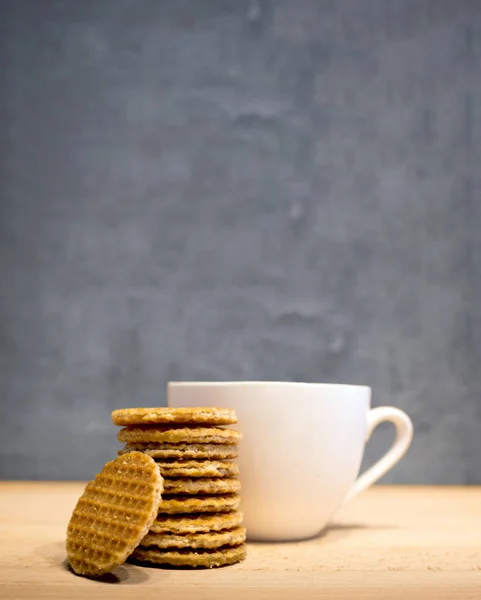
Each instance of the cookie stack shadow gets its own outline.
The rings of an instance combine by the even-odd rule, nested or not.
[[[195,567],[217,567],[235,563],[244,559],[246,554],[245,540],[246,534],[242,522],[242,514],[239,510],[240,500],[240,483],[238,466],[234,460],[237,456],[241,433],[225,426],[237,423],[235,412],[229,409],[213,408],[136,408],[115,410],[112,414],[113,423],[122,427],[117,438],[126,445],[117,453],[121,455],[134,451],[141,452],[153,458],[157,464],[163,479],[163,492],[158,514],[148,531],[130,557],[134,562],[160,566]]]

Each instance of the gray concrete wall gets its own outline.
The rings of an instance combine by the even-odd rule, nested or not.
[[[408,411],[416,424],[415,442],[405,459],[383,482],[481,483],[481,174],[481,2],[474,0],[287,0],[250,2],[235,0],[71,0],[3,0],[0,4],[1,152],[0,287],[0,476],[6,478],[89,479],[118,448],[109,412],[116,407],[163,404],[168,379],[269,379],[363,383],[374,388],[374,405],[393,404]],[[392,439],[388,426],[377,433],[367,449],[366,463],[372,462]]]

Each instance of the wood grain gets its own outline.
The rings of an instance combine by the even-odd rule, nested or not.
[[[84,486],[78,483],[55,483],[0,482],[0,598],[15,599],[40,598],[94,599],[104,597],[153,599],[204,600],[252,598],[258,600],[270,598],[283,599],[326,597],[330,599],[365,598],[410,598],[464,600],[481,599],[481,487],[420,487],[378,486],[368,491],[339,512],[328,529],[315,539],[297,543],[275,544],[249,543],[247,560],[240,565],[209,571],[151,569],[128,565],[122,565],[100,582],[74,576],[66,567],[64,545],[65,531],[71,511]]]

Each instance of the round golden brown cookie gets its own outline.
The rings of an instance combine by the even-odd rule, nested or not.
[[[118,432],[118,440],[122,442],[140,443],[146,443],[151,442],[176,444],[181,443],[222,444],[237,444],[241,439],[241,433],[232,429],[224,429],[216,427],[211,427],[191,426],[191,427],[171,425],[160,425],[156,426],[131,426],[123,428]]]
[[[228,461],[202,460],[172,461],[169,462],[160,460],[156,460],[161,473],[165,477],[175,478],[180,477],[236,477],[239,475],[239,469],[236,463]]]
[[[191,479],[187,478],[169,479],[164,479],[164,490],[166,494],[218,494],[238,493],[241,489],[240,480],[236,478],[195,478]]]
[[[99,576],[108,572],[123,562],[146,534],[157,515],[161,499],[163,479],[155,462],[152,458],[142,453],[132,452],[107,463],[93,481],[88,483],[74,510],[68,525],[66,546],[68,560],[72,568],[78,575]]]
[[[113,423],[120,426],[135,425],[169,424],[171,423],[178,424],[182,423],[193,424],[216,425],[227,425],[237,423],[237,418],[234,410],[228,408],[206,407],[185,408],[155,407],[150,408],[129,408],[114,410],[112,414]]]
[[[217,532],[189,533],[180,535],[161,533],[154,533],[150,532],[141,540],[140,545],[144,547],[154,546],[160,549],[175,548],[179,549],[184,548],[201,549],[215,549],[224,546],[236,546],[244,542],[246,538],[246,531],[244,527],[238,527],[234,529]]]
[[[175,444],[137,443],[129,443],[117,453],[120,455],[128,452],[135,451],[143,452],[156,459],[193,459],[202,460],[206,459],[210,460],[227,459],[236,458],[238,455],[238,446],[234,444]]]
[[[204,495],[192,496],[164,496],[158,512],[164,514],[193,513],[227,512],[238,509],[240,504],[240,497],[237,493],[223,496],[208,496]]]
[[[166,565],[192,567],[203,567],[210,568],[233,564],[244,560],[246,556],[246,547],[244,543],[238,546],[229,546],[212,550],[190,550],[186,549],[176,550],[163,550],[152,548],[139,547],[135,549],[131,556],[134,561],[150,563],[158,565]]]
[[[230,512],[215,514],[206,513],[204,514],[179,514],[169,515],[159,514],[151,526],[150,533],[162,533],[183,534],[201,532],[219,531],[225,529],[231,529],[240,526],[243,520],[243,516],[241,512],[235,510]]]

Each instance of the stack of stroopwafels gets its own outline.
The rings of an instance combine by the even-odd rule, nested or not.
[[[215,567],[239,562],[245,558],[245,530],[242,526],[242,515],[238,510],[240,502],[240,486],[238,466],[231,460],[237,456],[237,446],[242,436],[239,432],[224,426],[237,422],[235,412],[229,409],[217,408],[133,408],[116,410],[112,414],[113,423],[123,427],[118,434],[119,441],[127,443],[118,455],[134,452],[140,452],[153,458],[159,467],[163,480],[163,493],[157,517],[130,557],[137,562],[165,565],[200,567]]]

